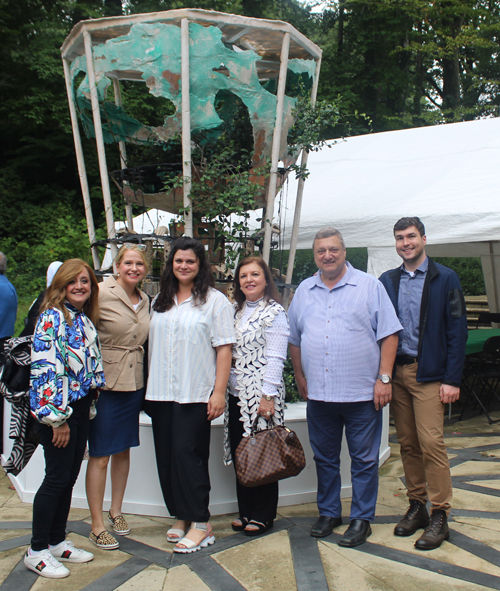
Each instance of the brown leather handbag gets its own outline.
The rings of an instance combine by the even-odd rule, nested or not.
[[[235,464],[237,477],[240,483],[247,487],[255,487],[298,475],[304,468],[306,464],[303,448],[296,433],[285,426],[275,425],[273,418],[269,420],[267,429],[257,430],[257,416],[252,425],[250,436],[242,438],[235,452]]]

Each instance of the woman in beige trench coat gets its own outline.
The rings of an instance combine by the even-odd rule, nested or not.
[[[106,388],[101,392],[97,405],[97,416],[91,423],[89,435],[89,460],[86,478],[87,496],[92,518],[92,525],[89,539],[100,548],[110,550],[118,548],[119,544],[116,538],[105,529],[103,517],[103,503],[108,463],[111,459],[112,502],[106,518],[116,535],[127,535],[131,529],[122,514],[122,504],[128,477],[130,462],[130,448],[139,446],[139,415],[144,397],[144,344],[148,336],[149,326],[149,297],[137,287],[147,273],[147,265],[141,245],[126,244],[120,250],[115,260],[117,275],[109,277],[100,285],[99,297],[100,319],[97,328],[100,337],[106,383]]]

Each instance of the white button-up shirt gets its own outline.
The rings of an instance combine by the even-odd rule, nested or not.
[[[347,272],[331,290],[324,284],[319,273],[303,281],[297,289],[288,312],[290,324],[290,343],[301,348],[301,363],[306,377],[309,399],[332,402],[355,402],[371,400],[380,365],[380,340],[401,330],[396,313],[383,285],[375,278],[354,268],[346,262]]]
[[[235,343],[233,309],[227,298],[221,292],[210,288],[206,303],[201,306],[194,306],[192,296],[179,305],[175,302],[171,309],[163,313],[153,311],[151,319],[149,337],[149,372],[146,399],[154,401],[174,401],[180,403],[207,403],[214,387],[216,374],[216,354],[215,347]]]

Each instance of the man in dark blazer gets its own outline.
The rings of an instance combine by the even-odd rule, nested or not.
[[[436,548],[449,538],[448,519],[452,494],[451,476],[443,432],[443,425],[445,405],[458,400],[467,338],[467,325],[465,303],[459,279],[455,272],[427,257],[425,250],[426,239],[424,225],[418,217],[401,218],[394,226],[397,253],[403,260],[401,267],[385,272],[380,278],[394,306],[404,330],[400,332],[393,382],[391,406],[400,447],[410,505],[404,518],[396,525],[394,533],[398,536],[411,536],[420,528],[426,529],[415,543],[416,549],[427,550]],[[426,506],[428,500],[431,504],[430,519]]]

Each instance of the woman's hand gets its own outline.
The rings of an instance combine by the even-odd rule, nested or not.
[[[210,422],[224,413],[225,407],[225,392],[220,393],[216,393],[214,389],[211,395],[208,402],[207,407],[207,417]]]
[[[274,398],[270,402],[263,397],[261,397],[260,406],[259,404],[258,414],[259,414],[266,419],[268,419],[275,414],[275,405]]]
[[[52,442],[55,447],[59,448],[63,448],[67,446],[69,442],[70,436],[70,428],[66,422],[61,425],[61,426],[57,427],[53,427],[53,435]]]
[[[226,389],[231,366],[232,350],[232,345],[228,344],[215,347],[216,353],[216,378],[213,392],[208,402],[207,409],[207,417],[210,421],[220,416],[224,412],[225,408]]]

